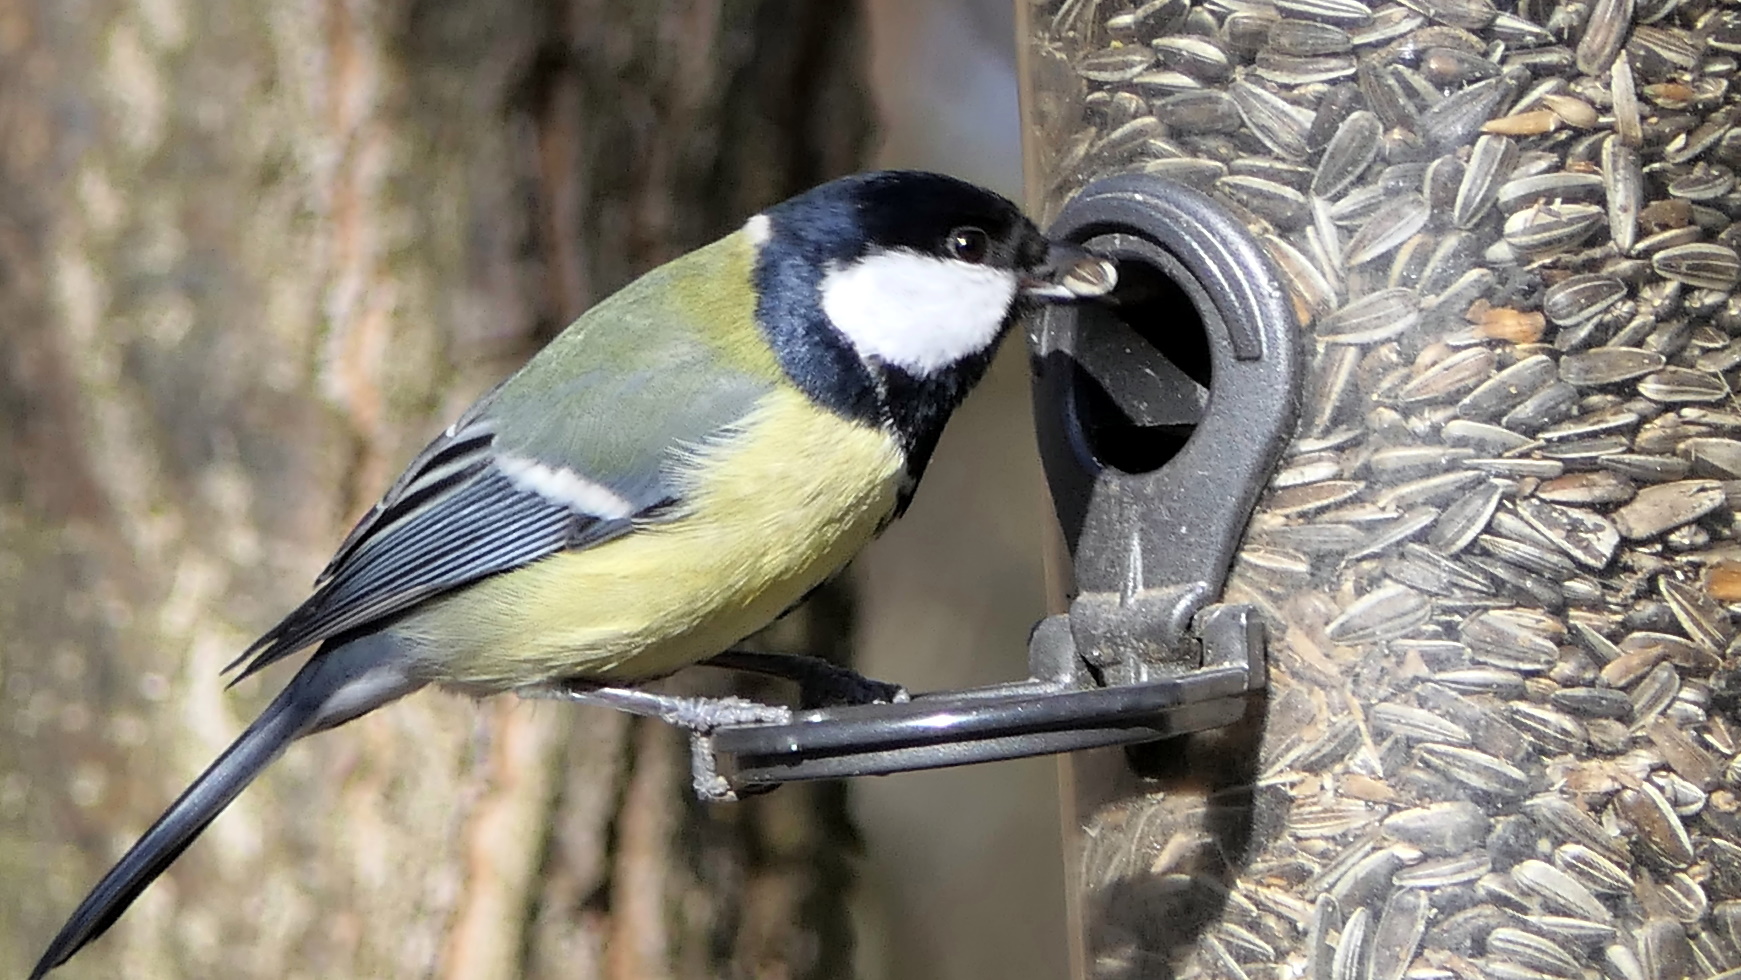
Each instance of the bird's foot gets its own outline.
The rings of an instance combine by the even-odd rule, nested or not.
[[[557,698],[608,707],[639,716],[655,718],[690,732],[706,734],[724,725],[791,722],[792,709],[779,705],[771,705],[736,697],[679,696],[632,688],[610,687],[569,679],[550,686],[525,689],[519,692],[524,697]]]
[[[775,677],[799,683],[802,708],[818,708],[845,705],[906,702],[910,695],[903,686],[866,677],[853,670],[816,657],[733,649],[703,661],[706,665]]]
[[[678,696],[630,688],[617,688],[594,685],[572,679],[549,686],[523,689],[518,692],[522,697],[568,700],[611,708],[639,716],[655,718],[685,730],[690,736],[692,782],[697,796],[706,801],[729,801],[738,799],[738,795],[717,771],[710,736],[718,727],[743,724],[782,724],[791,722],[792,709],[784,706],[764,704],[737,697]]]

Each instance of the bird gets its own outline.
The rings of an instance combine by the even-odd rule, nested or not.
[[[1117,267],[1075,246],[1048,240],[1012,201],[969,182],[921,171],[880,171],[838,178],[753,215],[737,231],[646,273],[586,312],[431,441],[345,537],[308,597],[232,662],[239,680],[312,646],[314,650],[281,692],[98,882],[51,941],[29,977],[39,980],[101,935],[247,785],[293,741],[342,724],[429,685],[477,697],[561,688],[628,690],[724,651],[782,614],[828,578],[906,509],[951,414],[984,373],[1002,337],[1036,303],[1087,301],[1112,291]]]

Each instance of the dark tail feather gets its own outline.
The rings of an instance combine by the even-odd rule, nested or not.
[[[30,980],[40,980],[106,931],[148,885],[158,877],[241,791],[296,738],[353,718],[416,688],[382,656],[391,652],[383,637],[375,636],[316,655],[266,709],[170,807],[95,886],[51,942],[30,975]]]

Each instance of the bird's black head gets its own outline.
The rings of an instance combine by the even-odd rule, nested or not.
[[[759,319],[790,377],[814,399],[842,414],[894,427],[906,444],[909,474],[917,479],[950,413],[978,380],[1025,302],[1097,295],[1110,288],[1111,267],[1075,248],[1050,243],[1011,201],[980,187],[946,176],[922,172],[886,171],[841,178],[788,200],[751,219],[744,230],[759,247],[756,274]]]

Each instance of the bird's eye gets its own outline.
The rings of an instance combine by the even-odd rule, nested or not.
[[[953,229],[947,236],[945,244],[948,251],[954,258],[971,263],[979,263],[984,260],[989,244],[987,233],[977,227],[965,226]]]

